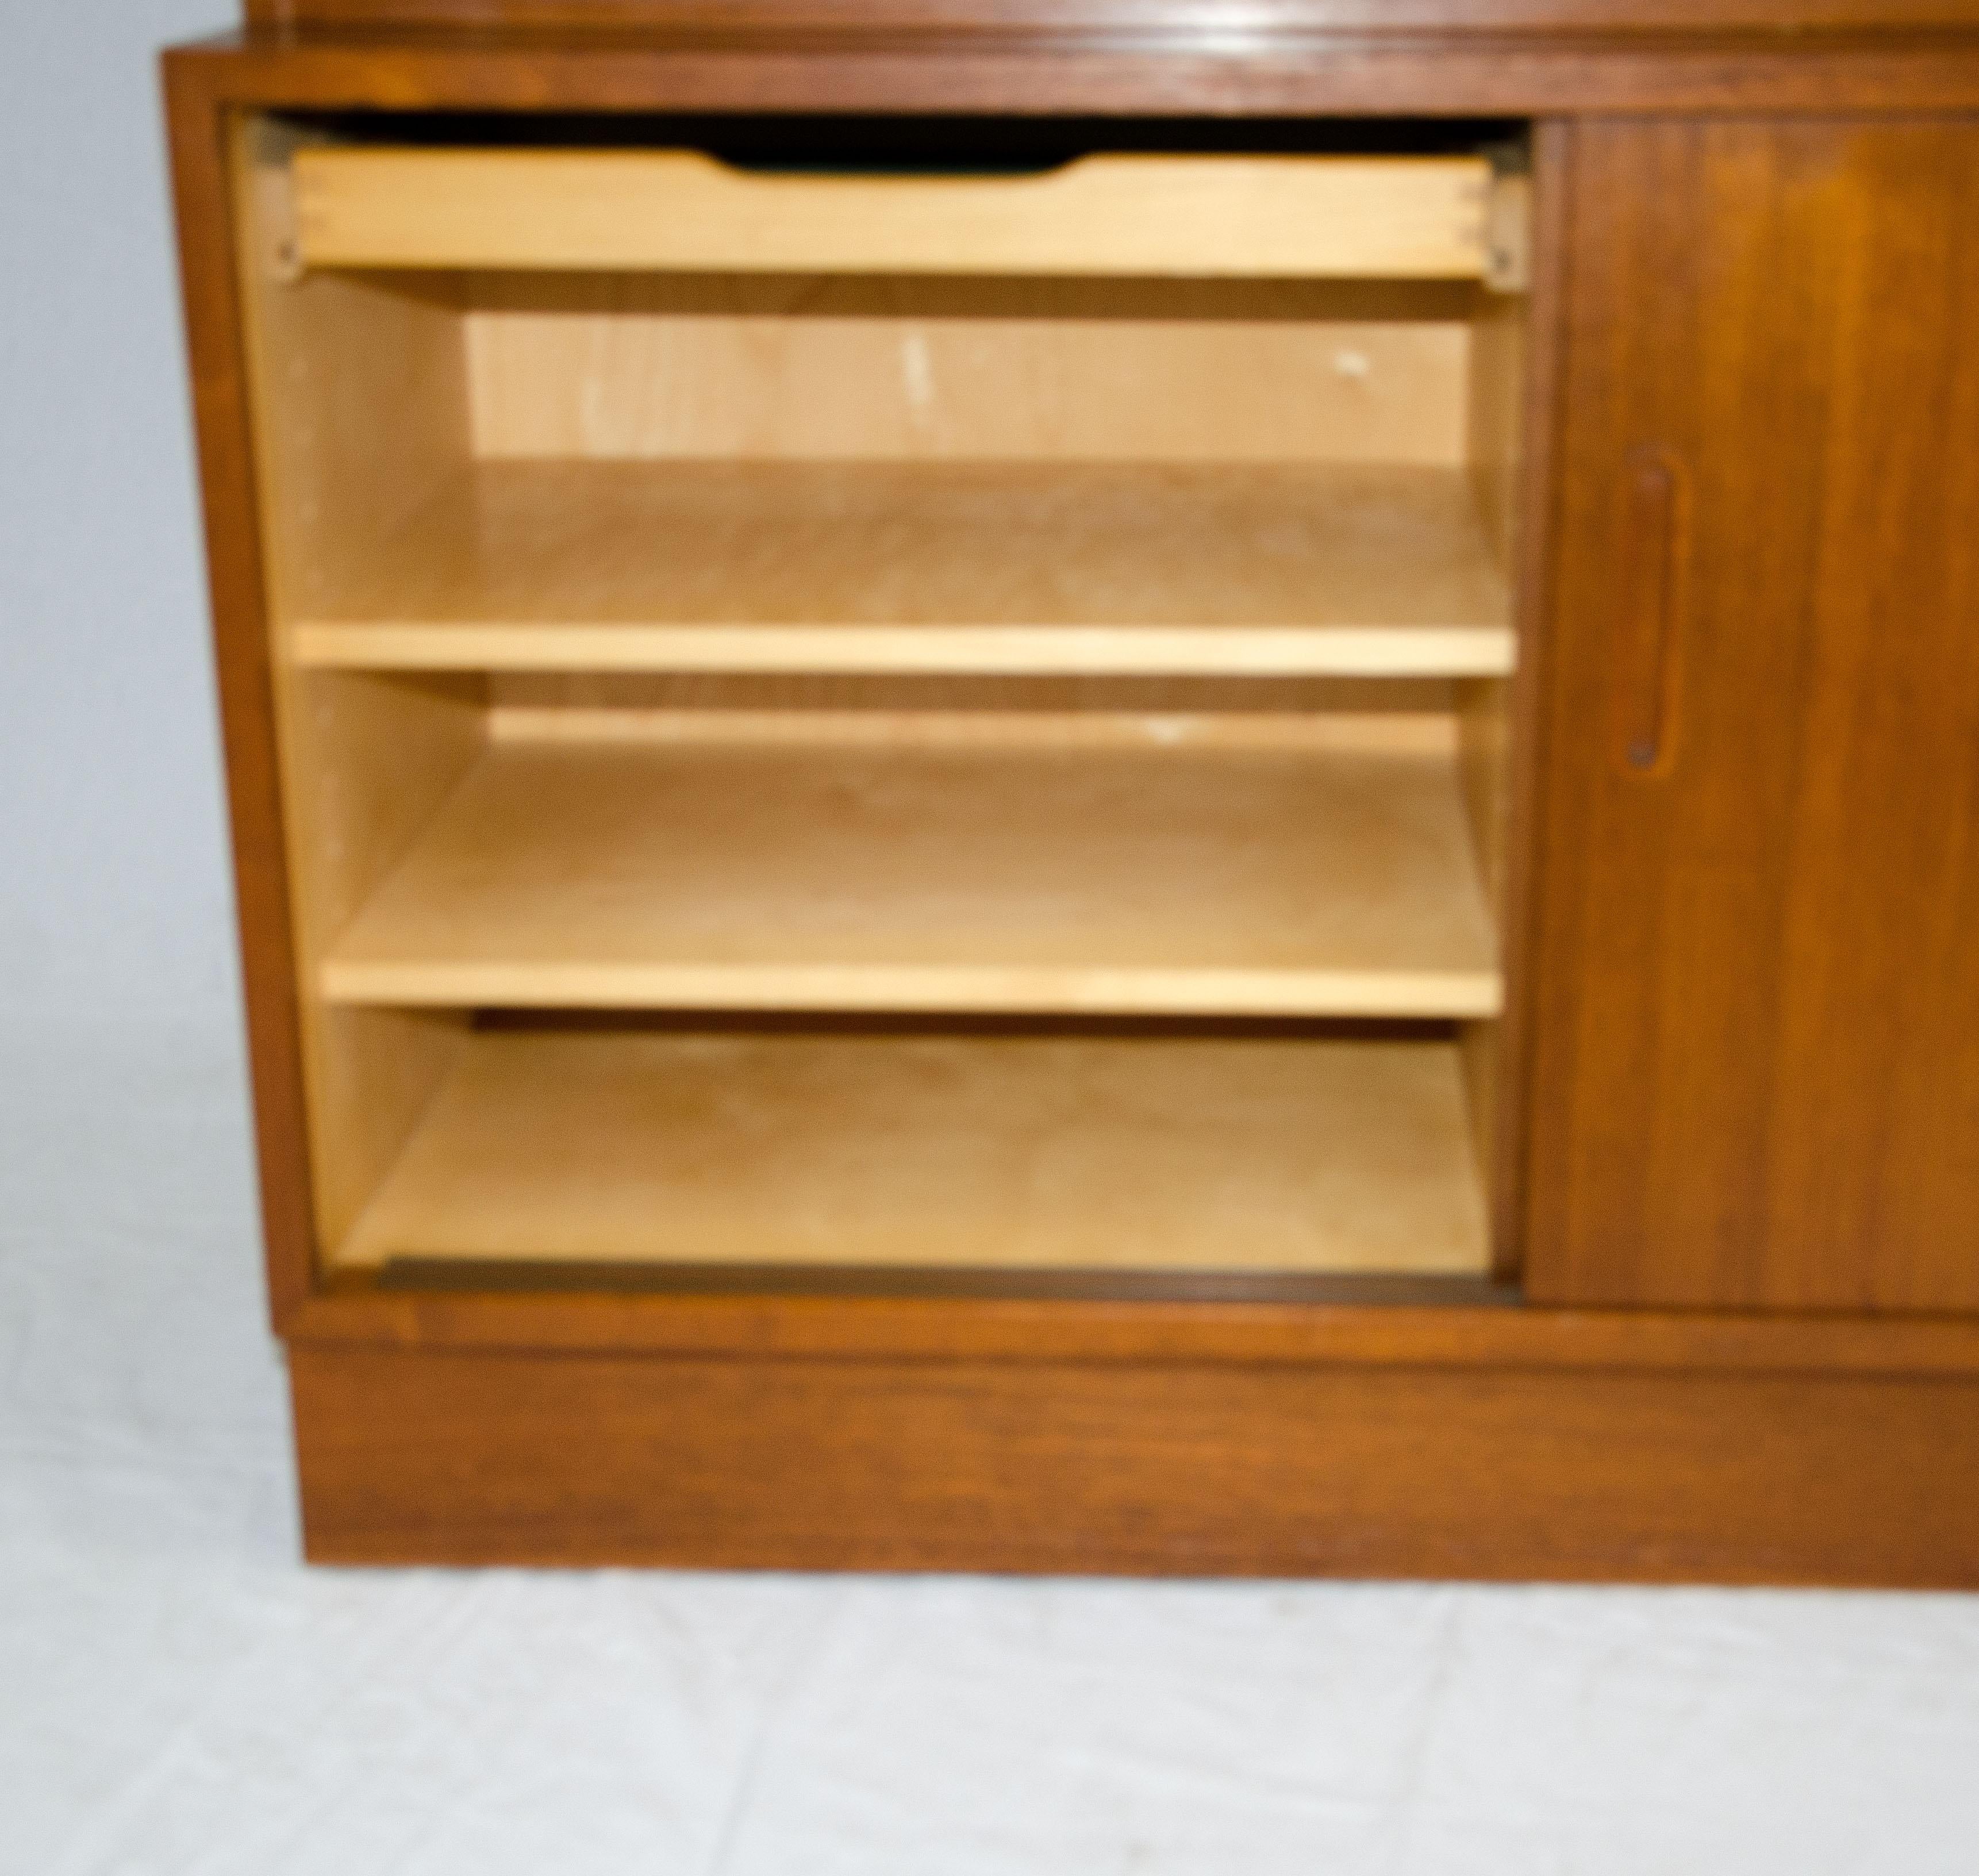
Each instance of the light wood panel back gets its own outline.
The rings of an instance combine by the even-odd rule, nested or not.
[[[1054,459],[1169,462],[1334,461],[1456,465],[1466,461],[1470,314],[1485,295],[1449,284],[624,277],[476,276],[470,283],[466,351],[474,452],[482,457]]]

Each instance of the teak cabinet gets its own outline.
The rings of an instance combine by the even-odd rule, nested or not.
[[[1961,6],[1486,0],[1185,5],[296,0],[165,62],[235,837],[273,1318],[289,1351],[308,1554],[320,1559],[1964,1583],[1979,1581],[1979,18]]]

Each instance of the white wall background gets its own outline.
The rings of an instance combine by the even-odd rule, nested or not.
[[[234,1003],[235,969],[189,427],[154,55],[159,45],[230,25],[226,0],[0,0],[0,1008],[154,1012],[227,1019]]]
[[[1979,1598],[1576,1591],[1394,1585],[1146,1585],[567,1573],[307,1571],[299,1566],[281,1371],[261,1313],[215,731],[154,65],[157,43],[224,25],[219,0],[0,0],[0,1876],[531,1876],[680,1871],[729,1876],[1967,1876],[1979,1866]]]

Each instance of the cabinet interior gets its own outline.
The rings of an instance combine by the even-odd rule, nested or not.
[[[1508,691],[1518,663],[1510,570],[1525,305],[1515,273],[1517,186],[1476,160],[1425,194],[1409,164],[1449,164],[1449,132],[1399,132],[1324,182],[1344,202],[1338,254],[1301,221],[1304,277],[1276,277],[1150,154],[1129,172],[1107,240],[1025,247],[1057,214],[910,194],[782,213],[777,177],[717,171],[717,190],[765,184],[748,252],[844,239],[847,266],[711,270],[661,213],[651,254],[614,217],[598,236],[528,160],[480,224],[447,189],[482,186],[473,168],[342,188],[339,138],[264,118],[242,126],[237,173],[316,1218],[326,1268],[829,1272],[1483,1276],[1505,1263],[1490,1225],[1503,975]],[[1397,246],[1417,200],[1457,203],[1456,232]],[[704,220],[718,244],[739,208],[724,194]]]

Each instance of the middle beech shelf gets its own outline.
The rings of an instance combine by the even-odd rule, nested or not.
[[[444,1006],[1483,1017],[1500,1008],[1500,974],[1460,788],[1455,720],[1434,714],[1248,718],[685,713],[496,711],[491,745],[332,946],[321,966],[320,990],[333,1002]]]
[[[382,542],[307,568],[292,633],[303,665],[353,668],[1308,675],[1497,675],[1513,667],[1509,598],[1464,469],[1424,466],[494,460],[460,472]]]

